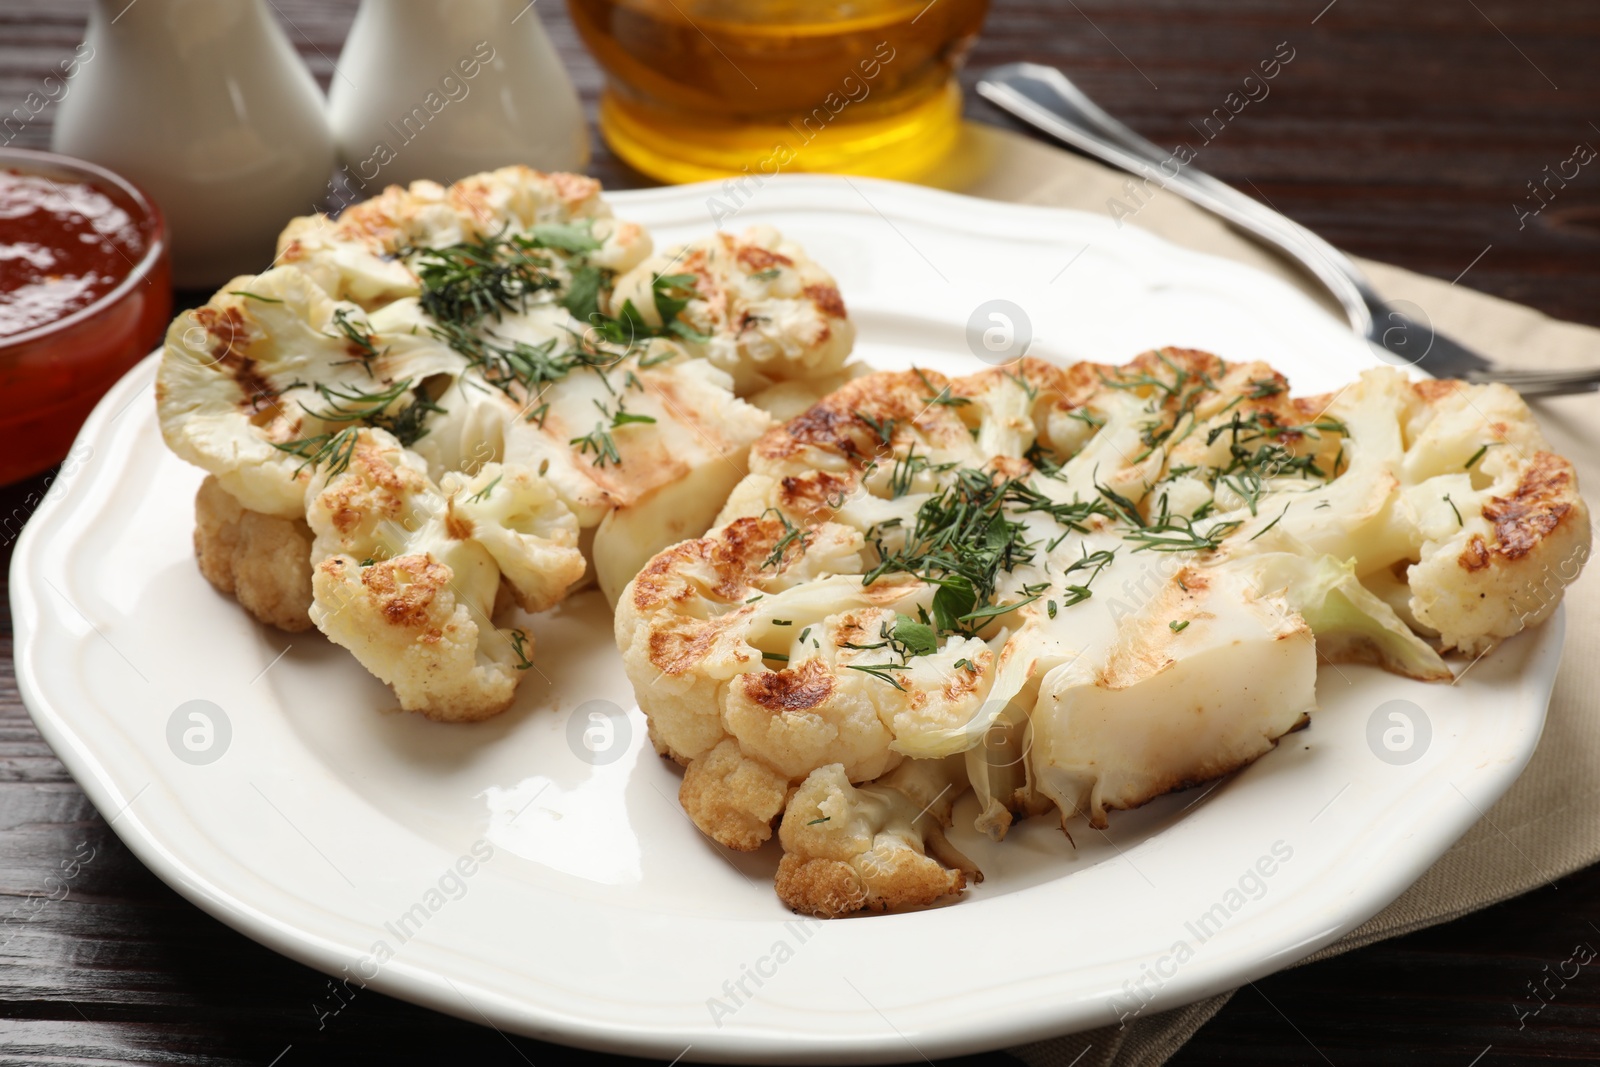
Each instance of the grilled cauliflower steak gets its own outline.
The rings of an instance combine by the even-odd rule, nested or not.
[[[308,523],[314,533],[312,622],[333,641],[348,648],[367,669],[393,687],[402,707],[444,721],[471,721],[494,715],[510,705],[521,672],[531,666],[531,641],[521,629],[497,626],[491,617],[502,581],[525,609],[538,610],[556,602],[584,572],[576,520],[543,481],[523,470],[490,464],[470,478],[454,473],[435,486],[421,461],[383,430],[361,429],[342,470],[331,464],[318,472],[309,491]]]
[[[838,380],[854,334],[830,279],[796,247],[769,230],[696,257],[697,271],[662,276],[647,269],[651,240],[639,226],[614,218],[593,179],[509,167],[443,187],[426,181],[395,187],[339,216],[298,218],[283,232],[277,266],[260,275],[236,278],[203,307],[179,317],[168,332],[157,389],[160,424],[169,447],[215,479],[195,542],[207,577],[275,626],[308,625],[297,613],[312,603],[310,540],[303,527],[319,471],[346,466],[362,429],[382,430],[413,455],[419,472],[441,488],[453,474],[473,479],[494,463],[538,476],[587,532],[592,575],[609,600],[659,549],[705,531],[746,469],[748,447],[774,420],[740,395],[773,382],[821,394]],[[522,566],[545,579],[509,582],[524,610],[547,608],[572,585],[564,569],[498,560],[510,580]],[[295,529],[306,552],[301,566],[290,561]],[[632,297],[613,298],[613,287],[624,274]],[[751,265],[759,253],[773,268],[770,275]]]
[[[784,811],[818,812],[825,799],[854,812],[900,768],[957,760],[979,801],[978,829],[1000,839],[1015,817],[1049,811],[1104,827],[1108,813],[1232,771],[1260,757],[1314,711],[1317,660],[1370,662],[1424,681],[1451,677],[1441,651],[1480,652],[1551,610],[1551,570],[1570,582],[1590,533],[1569,465],[1548,453],[1525,405],[1504,387],[1410,382],[1394,370],[1373,370],[1336,397],[1291,398],[1286,381],[1264,364],[1229,364],[1204,352],[1165,348],[1118,367],[1084,363],[1062,368],[1032,360],[954,380],[923,370],[860,377],[760,440],[711,533],[655,556],[618,602],[616,637],[658,749],[685,765],[682,801],[699,828],[731,848],[756,848],[782,817],[784,900],[820,915],[896,904],[858,868],[881,813],[824,831]]]

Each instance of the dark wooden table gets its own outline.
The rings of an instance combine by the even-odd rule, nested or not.
[[[1600,163],[1590,164],[1520,229],[1516,205],[1582,141],[1600,147],[1600,5],[1591,0],[1419,0],[1296,0],[996,0],[971,68],[1024,58],[1060,64],[1092,94],[1157,142],[1180,140],[1281,40],[1297,49],[1292,67],[1207,149],[1206,169],[1264,198],[1348,250],[1493,292],[1568,319],[1600,325]],[[17,697],[8,617],[0,634],[0,909],[0,1063],[356,1064],[372,1062],[541,1063],[560,1051],[366,992],[320,1030],[314,1008],[326,979],[247,940],[184,902],[129,855],[41,740]],[[1273,977],[1242,993],[1172,1061],[1176,1064],[1507,1064],[1600,1061],[1600,973],[1584,968],[1533,1018],[1531,989],[1583,943],[1600,943],[1600,866],[1563,878],[1558,885],[1447,925]],[[8,0],[0,10],[0,116],[6,115],[81,38],[86,0]],[[353,0],[274,0],[291,38],[325,85],[353,11]],[[538,7],[591,110],[601,79],[558,3]],[[42,488],[38,481],[0,491],[0,563]],[[614,188],[648,184],[599,147],[592,170]],[[48,110],[12,142],[23,147],[48,145]],[[968,114],[984,122],[1006,121],[969,94]],[[61,897],[57,871],[90,856]],[[1015,1062],[998,1053],[965,1061],[986,1066]]]

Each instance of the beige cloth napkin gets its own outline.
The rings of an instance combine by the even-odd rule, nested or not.
[[[1568,651],[1557,678],[1544,735],[1525,772],[1498,804],[1392,905],[1341,939],[1311,956],[1307,963],[1461,916],[1549,883],[1600,858],[1600,720],[1589,697],[1600,683],[1600,661],[1575,652],[1600,647],[1600,567],[1590,566],[1566,598]],[[1523,367],[1600,367],[1600,330],[1554,320],[1528,308],[1384,264],[1361,263],[1386,298],[1409,300],[1424,310],[1437,328],[1496,360]],[[991,199],[1107,212],[1109,199],[1124,199],[1125,174],[1008,131],[969,124],[955,165],[933,183]],[[1033,1067],[1153,1067],[1164,1062],[1228,1001],[1230,993],[1138,1020],[1122,1029],[1109,1027],[1009,1050]],[[1175,194],[1159,190],[1139,212],[1135,223],[1179,245],[1245,262],[1276,275],[1334,306],[1289,265]],[[1553,447],[1575,463],[1592,509],[1600,472],[1600,394],[1536,401],[1533,406]]]

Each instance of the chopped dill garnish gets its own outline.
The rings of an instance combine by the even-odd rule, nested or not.
[[[1285,504],[1283,511],[1269,523],[1250,537],[1247,541],[1253,541],[1262,536],[1278,524],[1286,514],[1292,502]]]
[[[1105,427],[1105,419],[1086,407],[1082,407],[1067,413],[1067,417],[1080,421],[1093,428],[1097,429]]]
[[[1001,373],[1014,382],[1024,393],[1026,398],[1030,404],[1038,399],[1039,392],[1037,387],[1027,380],[1025,376],[1001,369]]]
[[[570,446],[576,446],[579,455],[593,455],[592,465],[602,469],[608,463],[621,465],[621,456],[617,449],[615,441],[604,423],[597,423],[589,433],[572,438],[568,442]]]
[[[587,367],[602,371],[623,359],[623,355],[604,352],[579,343],[560,353],[556,353],[557,339],[551,338],[537,345],[519,341],[505,341],[491,331],[474,329],[458,324],[449,323],[430,327],[430,333],[466,359],[469,364],[479,369],[485,382],[520,402],[523,396],[538,396],[546,385],[563,380],[576,368]],[[602,373],[602,382],[610,388]]]
[[[441,248],[423,248],[412,251],[416,261],[413,268],[423,286],[419,299],[422,309],[440,324],[456,324],[472,327],[491,317],[499,321],[505,312],[525,312],[531,296],[560,288],[561,283],[548,256],[538,254],[538,242],[531,237],[493,235],[474,241],[466,241]]]
[[[526,670],[534,666],[526,654],[527,636],[522,630],[513,628],[508,631],[513,650],[519,662],[514,668],[518,670]]]
[[[1039,600],[1041,594],[1036,594],[1013,602],[1001,604],[990,604],[959,617],[958,621],[964,623],[979,622],[988,620],[1008,613],[1016,609]]]
[[[846,664],[846,668],[862,672],[887,682],[899,690],[905,691],[905,688],[891,672],[895,670],[906,669],[906,664],[884,664],[870,665]]]
[[[768,557],[761,565],[761,569],[780,568],[789,549],[798,541],[802,555],[809,542],[809,535],[805,529],[795,526],[778,508],[769,508],[760,515],[764,519],[768,513],[776,515],[783,527],[784,532],[775,543]]]
[[[467,498],[468,502],[481,502],[487,499],[492,492],[502,480],[503,475],[498,475],[482,489]]]
[[[1146,525],[1132,501],[1108,487],[1095,482],[1094,486],[1097,491],[1115,510],[1118,516],[1131,525],[1138,527]]]
[[[891,470],[889,485],[892,499],[897,499],[907,494],[917,474],[926,471],[945,473],[955,468],[956,463],[933,464],[926,457],[915,455],[915,444],[913,443],[904,458],[897,460]]]
[[[229,295],[236,295],[265,303],[278,304],[282,304],[283,300],[263,296],[244,290],[229,290]]]
[[[930,405],[939,405],[954,408],[968,406],[973,402],[969,399],[964,397],[956,397],[951,394],[950,386],[946,385],[942,389],[936,390],[921,368],[912,368],[914,372],[928,390],[936,395],[922,397],[923,401]]]
[[[376,348],[373,335],[367,330],[363,330],[350,320],[348,309],[340,308],[335,311],[333,317],[334,326],[348,343],[348,349],[353,358],[352,362],[360,362],[369,375],[373,374],[372,361],[385,353],[387,349],[381,352]]]
[[[654,424],[657,420],[652,416],[629,413],[624,410],[620,403],[618,408],[612,415],[611,427],[615,428],[632,424]]]
[[[1491,442],[1481,446],[1463,466],[1463,469],[1471,470],[1485,454],[1489,448],[1501,442]]]
[[[1443,494],[1443,499],[1450,507],[1458,522],[1458,526],[1464,526],[1464,521],[1462,516],[1457,507],[1453,502],[1449,493]]]
[[[1124,534],[1124,539],[1135,543],[1135,551],[1147,550],[1158,551],[1188,551],[1201,552],[1215,550],[1226,537],[1242,525],[1242,519],[1216,523],[1203,534],[1195,529],[1192,520],[1173,515],[1159,525],[1155,524]]]
[[[577,446],[579,454],[592,454],[594,467],[603,467],[608,463],[620,465],[622,460],[611,431],[631,424],[654,424],[657,420],[651,416],[627,413],[620,400],[615,411],[609,410],[599,399],[592,401],[600,412],[602,418],[589,433],[569,440],[569,445]]]
[[[653,274],[651,288],[652,302],[662,325],[656,326],[647,322],[629,298],[615,317],[608,317],[595,311],[577,317],[589,323],[604,341],[631,347],[651,337],[674,337],[684,340],[701,342],[709,340],[709,335],[700,333],[678,316],[699,295],[694,274]]]
[[[891,446],[896,427],[896,420],[892,418],[877,420],[859,410],[853,413],[856,418],[873,430],[883,446]]]
[[[1083,546],[1083,556],[1067,567],[1062,576],[1070,575],[1079,570],[1089,570],[1089,575],[1078,584],[1066,585],[1063,606],[1072,607],[1090,598],[1092,584],[1104,568],[1113,562],[1115,554],[1114,550],[1102,550],[1091,553]],[[1054,611],[1049,614],[1054,618]],[[1050,605],[1056,604],[1052,599]]]
[[[358,429],[354,427],[347,427],[336,432],[313,435],[288,442],[274,443],[274,447],[302,458],[304,462],[296,469],[296,474],[308,467],[314,469],[326,463],[331,474],[340,474],[347,470],[356,446]]]
[[[809,821],[806,825],[816,825],[830,821],[831,821],[831,816],[825,816],[820,818]]]
[[[350,386],[318,384],[312,386],[330,406],[321,410],[299,404],[308,414],[324,423],[362,425],[382,429],[392,434],[402,446],[408,448],[428,433],[425,423],[427,415],[446,411],[430,400],[421,386],[412,391],[412,379],[408,378],[394,383],[385,389],[369,392]],[[328,464],[331,473],[342,473],[347,470],[357,442],[357,426],[346,425],[341,429],[274,444],[275,448],[299,456],[305,461],[300,469]],[[389,409],[410,391],[412,401],[394,412]]]

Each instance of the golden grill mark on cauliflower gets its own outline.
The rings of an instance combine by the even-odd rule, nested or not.
[[[442,721],[475,721],[501,712],[511,703],[522,670],[530,666],[531,640],[520,630],[498,627],[490,619],[502,580],[522,604],[543,607],[555,602],[583,572],[576,522],[558,499],[529,472],[490,464],[471,479],[451,477],[443,488],[434,486],[422,461],[382,430],[362,429],[345,471],[320,470],[311,487],[307,521],[315,535],[312,620],[330,639],[350,649],[363,666],[394,688],[402,707]]]
[[[277,446],[336,432],[349,424],[318,415],[360,409],[393,416],[417,401],[416,391],[436,381],[445,388],[463,368],[461,357],[439,346],[399,352],[384,348],[365,362],[339,325],[342,318],[355,331],[368,334],[368,318],[359,308],[330,300],[308,277],[292,267],[278,267],[261,275],[236,279],[204,306],[176,318],[168,330],[156,386],[159,419],[165,443],[182,458],[210,472],[245,508],[286,519],[303,518],[310,472],[305,457]],[[388,396],[386,404],[348,397]]]
[[[205,477],[196,496],[195,554],[202,574],[221,593],[235,597],[256,619],[290,633],[311,628],[311,532],[303,520],[278,518],[243,508],[212,476]]]
[[[776,875],[776,889],[781,900],[793,910],[827,919],[857,913],[899,910],[928,905],[964,889],[968,880],[982,881],[982,873],[944,839],[955,800],[966,787],[959,758],[943,760],[909,761],[873,784],[856,787],[840,764],[821,766],[805,779],[787,806],[779,832],[785,851]]]
[[[947,758],[961,765],[979,800],[978,829],[1001,839],[1013,818],[1049,810],[1104,826],[1108,813],[1240,768],[1268,751],[1314,709],[1317,660],[1370,662],[1422,680],[1450,678],[1449,668],[1417,631],[1473,652],[1516,629],[1476,621],[1472,639],[1428,621],[1446,610],[1505,616],[1520,589],[1540,598],[1524,619],[1543,617],[1553,602],[1539,566],[1568,560],[1555,585],[1572,579],[1588,542],[1587,516],[1566,463],[1550,455],[1515,395],[1373,371],[1339,395],[1298,399],[1266,364],[1229,364],[1205,352],[1164,348],[1119,367],[1083,364],[1062,369],[1031,360],[954,381],[931,371],[878,373],[853,381],[758,441],[711,534],[658,554],[623,595],[616,636],[658,748],[686,765],[683,803],[702,830],[735,847],[756,847],[780,811],[786,850],[779,895],[798,908],[829,915],[912,900],[871,886],[856,862],[874,847],[859,815],[869,796],[907,768]],[[929,886],[950,886],[947,873],[899,845],[892,853]],[[820,822],[825,803],[854,813],[832,838]],[[1429,568],[1447,566],[1456,602],[1440,601]],[[1482,573],[1500,592],[1480,597],[1470,575]]]
[[[777,382],[821,378],[838,373],[852,349],[855,331],[833,278],[798,246],[767,226],[758,226],[736,236],[725,231],[655,255],[620,277],[610,298],[613,315],[628,301],[651,326],[663,326],[652,292],[655,278],[683,273],[694,276],[698,292],[678,318],[704,340],[685,339],[687,348],[733,376],[737,393],[743,397]]]

